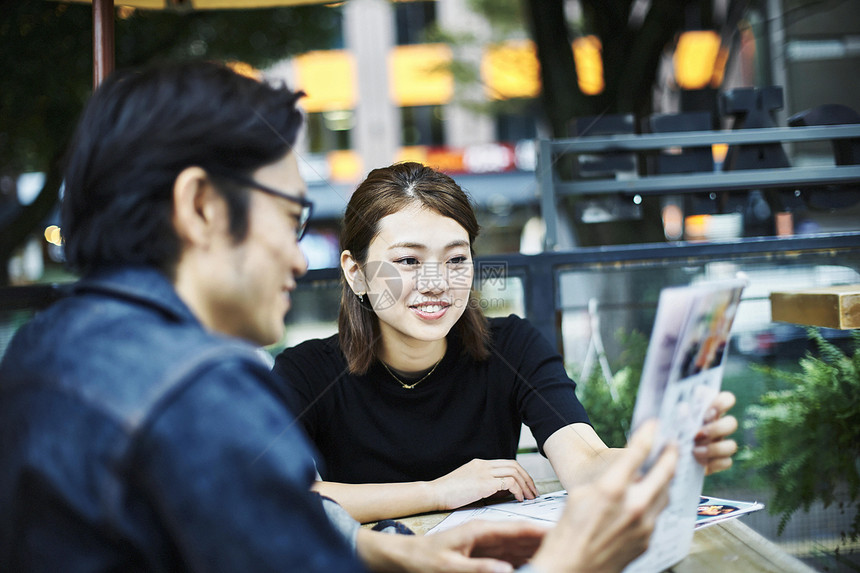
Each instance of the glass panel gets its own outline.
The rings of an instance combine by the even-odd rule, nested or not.
[[[763,502],[767,508],[774,505],[774,489],[764,471],[753,469],[748,459],[763,456],[760,446],[754,407],[760,406],[763,393],[788,387],[787,383],[762,368],[771,366],[782,372],[800,372],[800,359],[809,354],[818,355],[817,346],[808,339],[806,327],[771,321],[770,292],[847,284],[860,285],[860,251],[823,249],[722,257],[714,260],[702,259],[678,261],[634,261],[609,265],[582,265],[565,269],[558,277],[563,347],[568,371],[579,383],[577,394],[586,402],[592,422],[604,438],[626,433],[632,411],[625,411],[626,396],[610,402],[603,380],[608,378],[615,393],[622,393],[627,379],[636,386],[639,382],[626,374],[639,374],[622,360],[622,351],[636,346],[635,340],[626,349],[617,334],[643,333],[646,344],[653,325],[659,291],[664,287],[733,277],[740,271],[749,279],[734,323],[721,387],[734,393],[738,401],[731,412],[738,420],[741,428],[732,436],[741,448],[730,470],[706,477],[703,494],[722,498]],[[779,532],[780,516],[761,511],[742,518],[746,524],[799,557],[807,559],[832,552],[842,538],[843,550],[857,545],[847,544],[844,532],[850,530],[853,513],[839,508],[848,500],[846,492],[837,492],[836,502],[826,507],[818,500],[808,510],[795,512],[781,536]],[[850,354],[853,350],[850,331],[821,328],[823,337]],[[810,439],[820,438],[820,432],[835,432],[831,427],[810,429]],[[797,477],[785,475],[789,487],[799,487]],[[600,361],[601,342],[606,351],[604,361]],[[837,434],[823,437],[835,443]]]
[[[324,280],[326,281],[301,282],[296,290],[291,293],[292,306],[285,320],[285,337],[280,343],[267,349],[274,355],[285,348],[294,346],[306,340],[317,338],[325,338],[337,333],[337,318],[340,305],[341,287],[339,280]]]
[[[525,318],[524,286],[522,277],[505,275],[486,277],[475,287],[479,294],[479,302],[485,315],[489,317],[502,317],[514,314]]]
[[[741,272],[749,279],[732,331],[733,349],[743,355],[768,356],[775,354],[792,354],[788,347],[805,347],[806,331],[800,326],[775,324],[771,322],[769,292],[845,284],[860,284],[860,254],[845,252],[836,259],[828,252],[812,252],[802,254],[740,257],[724,260],[688,262],[637,262],[610,268],[600,267],[584,270],[563,271],[559,276],[559,292],[565,360],[571,364],[580,364],[584,361],[592,336],[592,319],[589,315],[589,303],[598,310],[596,316],[607,355],[611,362],[621,354],[615,335],[620,330],[627,332],[636,331],[649,335],[652,327],[659,292],[663,287],[730,278]],[[840,337],[835,332],[828,336]]]

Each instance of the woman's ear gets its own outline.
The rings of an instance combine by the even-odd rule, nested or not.
[[[341,254],[340,263],[345,279],[353,292],[357,295],[364,295],[367,291],[366,279],[357,260],[353,258],[352,253],[348,250],[344,250]]]
[[[214,189],[205,171],[199,167],[194,166],[184,169],[175,179],[173,187],[173,223],[177,234],[183,242],[203,246],[208,244],[217,230],[222,229],[227,221],[222,219],[227,216],[226,207],[223,200]]]

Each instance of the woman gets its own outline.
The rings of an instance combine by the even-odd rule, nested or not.
[[[519,501],[537,496],[534,481],[515,459],[522,422],[530,427],[542,452],[548,457],[564,488],[570,489],[597,474],[618,451],[606,447],[592,428],[557,352],[528,322],[516,317],[485,319],[473,291],[473,248],[479,229],[469,198],[451,178],[418,163],[404,163],[374,170],[354,192],[347,207],[341,236],[343,283],[338,335],[327,339],[307,341],[278,355],[274,370],[285,382],[286,399],[319,451],[321,481],[314,487],[346,508],[357,520],[366,522],[430,511],[448,510],[498,494],[513,494]],[[723,438],[737,428],[733,416],[720,417],[735,403],[732,394],[722,393],[715,402],[697,443],[697,456],[710,472],[728,468],[737,445]]]

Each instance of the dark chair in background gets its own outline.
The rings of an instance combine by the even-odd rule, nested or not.
[[[600,153],[576,155],[572,168],[574,179],[620,179],[637,177],[639,166],[637,155],[632,152],[604,152]],[[631,201],[630,197],[618,196],[584,197],[573,205],[576,219],[584,223],[600,223],[624,220],[641,220],[641,210],[638,204]],[[633,114],[605,114],[597,116],[586,116],[574,119],[571,125],[572,136],[576,138],[636,134],[636,122]]]
[[[713,172],[715,166],[711,146],[702,147],[686,147],[675,150],[663,150],[645,157],[647,172],[651,174],[672,174],[706,172]],[[673,114],[654,114],[646,118],[643,124],[643,132],[656,133],[668,133],[712,130],[714,121],[711,112],[701,112],[685,112]],[[719,211],[715,195],[710,193],[689,193],[677,201],[684,203],[684,212],[688,214],[713,214]]]
[[[835,104],[825,104],[798,113],[788,118],[787,123],[792,127],[836,125],[843,124],[860,124],[860,114],[851,108],[843,105]],[[860,187],[843,187],[825,186],[809,190],[805,196],[807,205],[813,209],[827,210],[848,207],[860,202]],[[831,143],[835,166],[860,164],[860,139],[833,139]]]

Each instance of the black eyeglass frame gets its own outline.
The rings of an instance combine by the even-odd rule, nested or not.
[[[296,238],[297,242],[303,238],[314,207],[314,203],[306,198],[281,191],[260,183],[252,178],[236,172],[221,171],[211,173],[216,177],[224,178],[270,195],[288,200],[297,204],[301,207],[298,224],[296,228]]]

